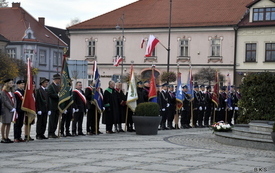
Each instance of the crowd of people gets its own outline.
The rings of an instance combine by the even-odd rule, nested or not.
[[[134,132],[134,124],[132,118],[134,114],[128,107],[126,103],[127,99],[127,94],[122,91],[122,83],[119,82],[109,81],[108,88],[103,91],[101,88],[95,88],[93,81],[83,90],[82,82],[76,81],[75,88],[71,90],[72,100],[72,104],[69,105],[64,112],[60,113],[58,108],[61,76],[58,74],[53,75],[52,83],[49,84],[50,80],[45,78],[40,79],[39,87],[36,90],[35,81],[33,84],[37,118],[29,122],[28,117],[21,108],[24,97],[25,84],[25,80],[18,80],[15,88],[13,79],[5,79],[0,98],[1,120],[2,124],[1,129],[1,143],[8,143],[30,141],[35,140],[30,135],[31,127],[36,121],[36,134],[35,138],[38,140],[44,140],[49,138],[68,137],[103,134],[99,129],[99,123],[105,124],[107,134],[128,132]],[[213,94],[211,86],[197,85],[189,89],[187,85],[179,86],[169,85],[165,83],[158,87],[157,98],[157,102],[160,107],[160,115],[162,119],[159,130],[164,130],[198,128],[209,127],[213,122],[226,121],[231,125],[236,122],[238,115],[238,101],[241,97],[239,89],[232,86],[228,87],[224,86],[220,88],[218,103],[214,103],[212,98]],[[137,104],[149,101],[148,94],[149,96],[150,85],[149,81],[142,82],[140,80],[137,84]],[[94,99],[95,92],[98,92],[102,98],[103,102],[102,111],[98,106]],[[9,135],[12,121],[14,124],[14,140],[9,139]],[[182,100],[179,101],[177,97],[177,87],[181,87],[182,95]],[[85,115],[87,116],[86,123],[86,134],[83,130],[83,119]],[[25,124],[25,135],[23,139],[22,135],[22,129]],[[123,123],[125,123],[125,129],[121,128]],[[46,132],[48,124],[48,132],[46,138]]]

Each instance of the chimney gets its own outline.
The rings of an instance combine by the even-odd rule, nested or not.
[[[38,20],[38,21],[43,27],[45,24],[45,18],[43,17],[39,17]]]
[[[13,8],[18,7],[20,7],[20,2],[16,2],[14,3],[13,1],[12,6]]]

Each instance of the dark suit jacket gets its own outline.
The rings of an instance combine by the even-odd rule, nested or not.
[[[16,104],[16,109],[17,113],[24,113],[24,112],[21,108],[24,95],[24,90],[16,89],[16,92],[14,93],[17,105]],[[21,95],[17,93],[17,92],[21,93]]]
[[[59,98],[58,94],[60,90],[60,87],[56,85],[53,83],[51,83],[48,87],[48,89],[47,90],[50,102],[50,110],[54,111],[58,109],[58,106]]]
[[[49,111],[49,101],[48,92],[41,87],[37,89],[36,92],[36,110],[38,111],[40,111],[44,112],[44,113]]]
[[[87,102],[87,109],[92,109],[90,108],[94,107],[94,104],[90,103],[95,100],[94,99],[95,88],[93,87],[88,86],[85,90],[85,95]]]
[[[73,91],[73,98],[74,102],[73,104],[73,108],[78,109],[79,109],[79,112],[83,112],[86,113],[86,104],[81,97],[76,91]],[[83,95],[85,99],[85,95],[83,91],[82,90],[79,90]]]

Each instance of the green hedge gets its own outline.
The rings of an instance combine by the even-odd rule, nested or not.
[[[243,83],[241,86],[241,90],[242,97],[238,104],[241,109],[240,114],[238,118],[238,122],[241,123],[248,123],[252,120],[265,120],[274,121],[275,119],[275,74],[270,72],[262,72],[260,73],[251,73],[249,74],[244,78]]]

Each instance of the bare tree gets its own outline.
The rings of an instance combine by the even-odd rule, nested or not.
[[[81,20],[80,19],[76,17],[77,18],[71,19],[71,22],[65,26],[69,27],[72,26],[81,22]]]
[[[8,2],[5,1],[7,0],[0,0],[0,8],[4,7],[8,7]]]

